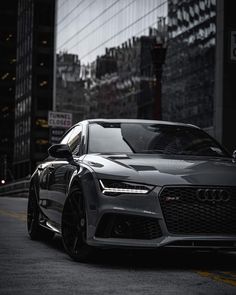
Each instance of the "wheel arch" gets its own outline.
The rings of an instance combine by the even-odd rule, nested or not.
[[[71,178],[68,186],[67,195],[69,195],[71,191],[74,187],[79,187],[83,193],[83,184],[82,184],[84,179],[89,176],[91,177],[92,175],[92,171],[91,171],[86,167],[80,166],[79,170],[76,170],[73,174]]]
[[[79,171],[76,171],[72,176],[69,183],[68,188],[66,199],[67,199],[70,194],[73,190],[75,188],[79,188],[85,200],[85,205],[86,203],[87,210],[91,210],[89,208],[91,204],[97,204],[97,199],[96,201],[97,195],[97,190],[95,176],[93,172],[94,171],[92,171],[86,167],[80,167]]]
[[[80,176],[78,172],[77,172],[73,174],[70,180],[67,191],[67,198],[68,196],[75,187],[81,189],[82,191],[82,188]]]

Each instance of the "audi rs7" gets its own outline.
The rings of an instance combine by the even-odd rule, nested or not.
[[[75,125],[65,134],[60,143],[49,147],[49,157],[39,165],[31,177],[28,204],[28,231],[31,239],[52,238],[55,233],[61,235],[65,250],[76,261],[85,261],[89,259],[96,248],[121,248],[125,247],[138,248],[179,247],[236,249],[236,161],[219,143],[198,127],[191,125],[160,121],[138,120],[115,120],[95,119],[83,121]]]

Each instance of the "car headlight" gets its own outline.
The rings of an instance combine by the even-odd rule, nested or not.
[[[140,184],[127,182],[124,181],[110,180],[105,179],[107,180],[101,179],[103,180],[99,180],[100,185],[102,193],[106,195],[112,195],[127,194],[146,194],[150,192],[153,188],[153,186],[148,186]]]

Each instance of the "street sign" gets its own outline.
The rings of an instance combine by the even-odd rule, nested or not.
[[[230,60],[232,61],[236,61],[236,31],[231,31],[230,42]]]
[[[50,144],[55,144],[59,143],[62,137],[65,132],[65,128],[51,127],[50,130],[50,136],[49,138]]]
[[[57,112],[49,111],[48,114],[48,126],[55,127],[66,128],[64,129],[68,128],[72,126],[72,115],[71,113]]]

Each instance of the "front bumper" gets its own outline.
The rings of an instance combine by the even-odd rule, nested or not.
[[[159,199],[159,195],[161,188],[157,187],[148,194],[144,195],[140,195],[136,194],[130,195],[125,194],[117,196],[105,196],[100,192],[99,187],[87,186],[88,204],[88,220],[87,243],[92,246],[107,248],[147,248],[170,247],[204,248],[219,248],[236,249],[236,235],[220,234],[173,234],[169,232],[164,218]],[[102,220],[106,215],[114,216],[133,217],[155,220],[159,227],[161,232],[162,233],[155,238],[150,238],[134,237],[130,236],[126,239],[125,235],[114,234],[114,230],[110,229],[110,233],[102,234],[100,229]],[[110,222],[107,218],[108,228]]]

